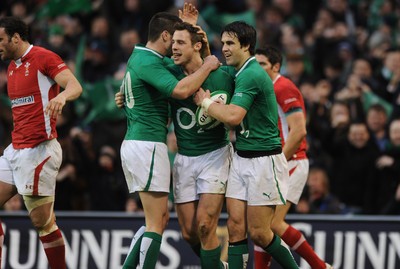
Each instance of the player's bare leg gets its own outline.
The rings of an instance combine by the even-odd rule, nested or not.
[[[230,198],[226,198],[227,207],[227,211],[229,215],[227,223],[228,230],[229,236],[228,259],[229,267],[231,269],[240,269],[247,268],[248,258],[249,254],[248,250],[247,235],[247,222],[246,217],[247,211],[247,205],[246,201]]]
[[[275,211],[275,206],[247,206],[247,213],[248,229],[250,237],[256,245],[260,246],[268,253],[284,268],[291,269],[295,269],[299,268],[289,250],[285,247],[281,245],[281,241],[280,237],[274,234],[271,229],[272,218],[273,218]]]
[[[222,194],[201,194],[197,209],[197,213],[196,217],[197,221],[198,233],[201,243],[201,262],[202,268],[223,268],[223,264],[220,260],[221,251],[221,247],[216,232],[219,218],[225,196]]]
[[[56,224],[54,210],[53,211],[54,200],[54,196],[23,196],[25,205],[27,207],[33,225],[38,232],[48,260],[51,269],[66,269],[65,252],[65,244],[60,230]]]
[[[197,256],[201,257],[200,256],[201,243],[197,231],[197,225],[196,216],[198,201],[191,202],[183,203],[176,204],[176,210],[179,224],[181,229],[182,235],[186,242],[188,242],[191,247]]]
[[[162,235],[167,224],[169,216],[168,211],[168,193],[160,192],[140,192],[139,194],[142,202],[145,216],[146,230],[143,236],[140,249],[140,267],[146,269],[151,269],[155,268],[157,261],[160,249],[162,239]]]
[[[1,207],[10,199],[16,194],[17,194],[17,190],[15,186],[4,182],[0,181],[0,205]],[[0,220],[0,269],[1,269],[2,255],[2,251],[4,240],[4,233],[1,222]]]

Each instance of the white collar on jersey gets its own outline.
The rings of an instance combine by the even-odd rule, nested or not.
[[[32,49],[33,45],[31,44],[25,52],[19,59],[15,60],[15,65],[16,63],[17,69],[22,63],[22,58],[27,55],[30,51]]]
[[[281,76],[281,74],[278,74],[276,78],[274,79],[273,84],[275,84],[275,83]]]
[[[161,58],[164,58],[164,56],[157,52],[153,50],[146,47],[139,46],[135,46],[135,49],[143,50],[148,51],[152,53]]]
[[[249,63],[250,61],[255,60],[255,56],[253,56],[248,59],[246,61],[236,74],[235,77],[237,77],[244,69]]]

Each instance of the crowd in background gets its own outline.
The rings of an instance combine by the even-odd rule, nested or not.
[[[310,161],[310,172],[308,182],[300,202],[291,212],[297,213],[348,214],[400,214],[400,2],[395,0],[211,0],[190,0],[200,11],[198,22],[207,33],[212,53],[222,61],[220,35],[222,26],[235,20],[243,20],[257,28],[258,48],[270,43],[283,51],[285,59],[281,72],[295,83],[303,94],[307,109],[308,153]],[[18,16],[30,25],[30,42],[45,47],[59,54],[79,79],[84,89],[82,97],[66,106],[58,120],[58,137],[63,149],[63,164],[57,178],[55,210],[141,211],[141,205],[137,195],[129,195],[120,163],[119,150],[126,131],[126,124],[123,111],[117,109],[114,103],[114,93],[119,90],[126,64],[135,44],[146,42],[147,24],[152,14],[161,11],[177,12],[183,5],[183,0],[65,0],[2,0],[0,4],[0,16]],[[12,123],[10,103],[7,97],[7,62],[0,64],[0,155],[11,140]],[[172,160],[177,150],[172,127],[167,142]],[[4,210],[14,210],[22,205],[18,197]]]

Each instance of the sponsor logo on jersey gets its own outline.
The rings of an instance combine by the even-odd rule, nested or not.
[[[288,104],[292,102],[294,102],[298,99],[294,98],[288,98],[290,99],[286,99],[284,102],[284,104]]]
[[[234,96],[238,97],[242,97],[242,93],[235,93]]]
[[[12,76],[13,74],[13,70],[12,70],[9,72],[9,76]]]
[[[30,96],[22,97],[11,100],[11,106],[12,108],[26,105],[33,104],[35,100],[33,95]]]

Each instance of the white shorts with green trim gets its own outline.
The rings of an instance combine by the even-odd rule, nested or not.
[[[288,186],[288,182],[289,178],[287,162],[283,153],[273,155],[254,158],[245,158],[241,157],[235,153],[234,155],[227,186],[226,197],[247,201],[247,204],[251,206],[270,205],[280,205],[285,204]]]
[[[121,146],[121,156],[122,166],[130,194],[137,191],[156,192],[165,192],[169,193],[170,185],[170,165],[167,148],[166,144],[158,142],[143,141],[135,140],[124,140]]]
[[[229,169],[232,157],[232,145],[230,144],[221,148],[199,156],[186,156],[179,154],[176,155],[173,168],[173,182],[175,203],[184,203],[199,200],[199,194],[209,193],[210,194],[225,194],[226,190],[226,183],[228,179]]]

